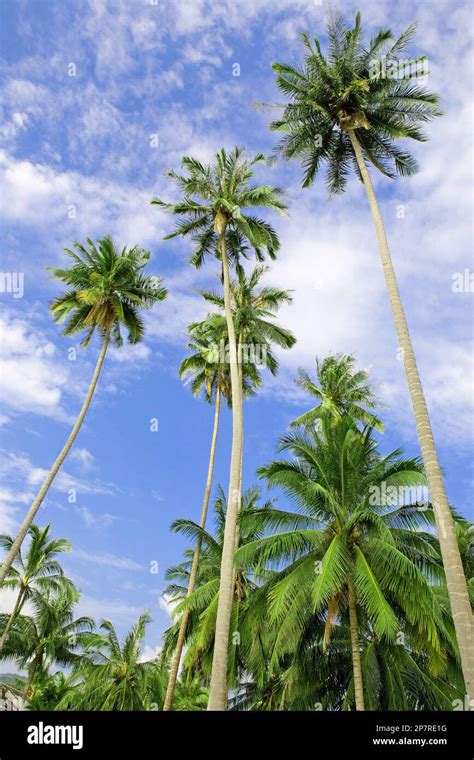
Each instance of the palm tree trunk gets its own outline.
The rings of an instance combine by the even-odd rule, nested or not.
[[[99,376],[109,343],[109,335],[108,331],[104,338],[96,365],[86,397],[76,422],[64,446],[55,461],[33,503],[29,510],[13,543],[0,569],[0,588],[6,576],[9,571],[27,533],[55,477],[72,446],[80,429],[91,402],[92,398]]]
[[[5,643],[12,625],[17,616],[22,604],[25,588],[21,587],[11,614],[8,620],[4,631],[0,639],[0,652],[1,652]]]
[[[222,264],[224,291],[224,307],[229,340],[230,368],[232,392],[232,408],[233,430],[228,499],[221,564],[220,582],[213,657],[211,676],[208,710],[225,710],[227,706],[227,674],[229,633],[234,593],[233,591],[235,542],[236,525],[240,500],[240,469],[242,444],[241,394],[239,386],[239,376],[236,339],[231,306],[229,268],[225,239],[225,231],[226,221],[216,218],[216,230],[219,234],[219,244]]]
[[[352,580],[350,580],[348,586],[348,596],[352,655],[354,686],[356,711],[365,711],[362,672],[360,653],[356,600]]]
[[[240,517],[242,506],[242,491],[243,469],[243,438],[244,434],[243,425],[243,376],[242,355],[241,351],[242,343],[242,332],[239,336],[238,347],[238,353],[239,363],[238,367],[239,373],[239,385],[241,393],[241,400],[242,440],[242,444],[240,461],[239,484],[240,499],[238,505],[237,521],[235,533],[234,553],[238,550],[240,543]],[[237,568],[234,562],[232,584],[233,592],[235,596],[237,590],[236,588]],[[240,599],[237,596],[235,615],[234,619],[236,628],[238,624]]]
[[[399,343],[402,353],[409,391],[414,412],[416,427],[436,522],[451,608],[460,654],[467,695],[474,710],[474,628],[471,608],[453,520],[446,493],[434,442],[428,411],[397,283],[382,219],[368,170],[365,163],[361,146],[353,129],[348,131],[366,191],[371,212],[375,227],[384,274],[394,321]]]
[[[186,609],[183,613],[179,630],[177,642],[170,670],[166,694],[164,702],[163,711],[170,711],[172,706],[173,697],[177,679],[182,652],[190,613],[190,609]],[[213,477],[216,446],[219,422],[220,404],[220,392],[219,385],[217,385],[214,422],[209,461],[207,478],[200,522],[200,527],[204,530],[206,522],[210,495]],[[195,550],[187,590],[187,598],[191,595],[194,589],[200,557],[202,541],[201,536],[198,540]]]
[[[242,435],[241,448],[240,466],[239,479],[239,486],[240,498],[238,506],[238,519],[240,515],[242,504],[242,491],[243,469],[243,453],[244,441],[243,392],[243,376],[242,353],[242,344],[243,336],[241,331],[239,335],[238,346],[238,356],[239,362],[238,366],[239,376],[240,400],[241,408]],[[240,525],[238,520],[237,522],[235,536],[235,552],[239,548],[240,540]],[[235,580],[236,568],[234,564],[234,581],[233,585],[235,586]]]

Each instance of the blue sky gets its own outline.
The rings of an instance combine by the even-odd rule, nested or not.
[[[152,252],[151,269],[165,278],[170,298],[147,315],[147,337],[141,347],[110,351],[93,405],[76,445],[41,510],[40,524],[51,520],[55,534],[69,537],[74,548],[63,564],[83,592],[81,611],[99,618],[110,617],[123,632],[145,607],[154,614],[147,638],[147,653],[154,651],[170,613],[161,598],[166,567],[179,561],[185,542],[169,532],[169,523],[177,517],[199,518],[212,424],[212,409],[183,386],[176,373],[185,352],[187,324],[207,313],[197,289],[216,284],[217,266],[211,261],[198,273],[190,267],[188,242],[162,242],[171,221],[148,203],[153,195],[172,198],[174,191],[163,174],[187,153],[208,161],[221,146],[245,145],[249,152],[271,152],[276,138],[268,129],[269,114],[252,108],[252,101],[278,102],[271,69],[272,60],[296,62],[301,58],[300,30],[324,37],[325,4],[308,0],[128,0],[2,0],[0,166],[2,189],[2,271],[24,274],[24,297],[2,292],[1,340],[2,372],[0,530],[14,531],[69,430],[81,404],[97,354],[97,343],[82,351],[77,342],[60,336],[46,305],[58,291],[44,269],[61,261],[63,248],[73,240],[112,234],[120,245],[140,244]],[[396,182],[374,177],[426,392],[450,500],[463,513],[473,516],[472,417],[472,292],[452,289],[456,273],[472,272],[471,189],[472,70],[469,66],[471,3],[453,0],[414,3],[384,0],[345,0],[339,6],[350,18],[358,8],[370,35],[381,25],[400,33],[416,17],[420,28],[413,51],[429,57],[429,86],[441,92],[445,116],[430,127],[430,142],[414,148],[422,169],[416,177]],[[255,483],[255,468],[271,459],[279,436],[307,404],[293,383],[299,365],[311,371],[315,356],[339,351],[355,352],[359,366],[367,367],[385,405],[386,431],[380,443],[385,452],[401,445],[410,455],[418,452],[410,406],[364,191],[354,178],[343,197],[329,200],[322,180],[310,190],[300,190],[301,171],[295,163],[258,170],[258,179],[288,188],[290,216],[274,220],[282,240],[281,254],[267,276],[269,283],[293,289],[294,304],[281,310],[279,321],[294,331],[299,343],[280,358],[281,370],[276,380],[267,377],[258,398],[245,404],[245,486]],[[214,482],[227,484],[230,441],[230,415],[223,412]],[[150,418],[159,420],[159,432],[150,433]],[[2,591],[0,608],[8,607],[11,597]],[[71,488],[77,492],[76,504],[67,500]],[[159,563],[158,575],[149,572],[153,560]]]

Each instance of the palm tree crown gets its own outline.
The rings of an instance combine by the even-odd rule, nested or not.
[[[348,414],[354,419],[381,429],[383,424],[370,410],[374,410],[378,403],[367,382],[369,373],[365,370],[354,371],[354,357],[350,355],[329,355],[321,361],[316,357],[316,383],[304,369],[299,369],[296,383],[311,396],[316,398],[319,404],[293,421],[292,427],[300,425],[307,426],[315,423],[323,414],[328,413],[336,420],[341,414]]]
[[[233,314],[236,333],[238,337],[238,348],[240,364],[245,367],[251,363],[266,366],[274,376],[278,370],[278,361],[272,350],[272,344],[284,349],[289,349],[295,344],[296,338],[289,330],[279,325],[274,321],[276,313],[282,305],[293,303],[290,291],[268,286],[258,287],[261,279],[268,270],[265,266],[257,266],[247,276],[243,268],[238,268],[237,279],[232,280],[230,286]],[[206,300],[224,310],[224,299],[220,294],[210,291],[200,292]]]
[[[219,315],[210,315],[204,320],[191,324],[188,329],[190,337],[188,348],[191,353],[180,363],[179,374],[182,379],[191,379],[191,391],[198,398],[203,390],[207,401],[212,402],[215,397],[217,390],[224,396],[229,405],[231,401],[231,385],[229,365],[223,359],[219,348],[222,342],[227,344],[227,331],[225,321],[221,319]]]
[[[56,558],[59,553],[70,551],[71,545],[66,539],[50,539],[50,525],[40,529],[37,525],[31,525],[28,532],[30,537],[30,541],[26,553],[22,553],[21,548],[16,556],[4,582],[5,587],[15,589],[17,594],[13,609],[3,629],[0,625],[0,653],[7,639],[11,628],[26,602],[32,598],[42,593],[48,594],[74,588],[72,582],[64,576],[62,568]],[[0,547],[8,553],[13,545],[14,541],[13,537],[6,535],[0,535]]]
[[[301,35],[306,51],[303,65],[299,67],[281,63],[274,63],[277,86],[289,100],[280,119],[272,122],[271,128],[285,134],[277,150],[287,158],[299,158],[305,170],[303,187],[311,185],[321,165],[327,165],[327,184],[331,193],[343,192],[350,170],[360,173],[347,130],[355,129],[366,158],[386,176],[409,175],[417,171],[417,163],[410,154],[396,145],[394,141],[400,138],[426,139],[419,126],[441,113],[437,105],[439,97],[412,81],[417,74],[425,73],[424,67],[418,65],[422,59],[414,60],[411,66],[397,64],[397,57],[411,41],[416,28],[414,23],[396,40],[390,29],[381,29],[368,45],[362,41],[361,18],[358,12],[353,30],[348,28],[340,16],[330,19],[327,31],[329,43],[326,55],[322,52],[318,37],[311,42],[306,34]]]
[[[201,557],[196,582],[196,587],[191,595],[187,596],[187,585],[192,563],[193,549],[185,551],[185,561],[168,569],[165,577],[171,582],[164,590],[163,595],[175,602],[179,602],[173,612],[176,618],[188,609],[190,616],[186,641],[188,650],[185,662],[186,667],[199,663],[207,674],[210,670],[219,588],[219,579],[224,539],[225,524],[228,507],[224,491],[219,486],[214,504],[214,533],[204,529],[196,523],[187,519],[176,519],[171,526],[172,531],[184,535],[195,543],[201,543]],[[242,506],[239,516],[239,542],[241,546],[262,536],[267,525],[280,525],[281,514],[273,509],[272,501],[268,500],[261,506],[257,503],[260,495],[259,488],[249,488],[242,496]],[[242,603],[248,598],[255,586],[254,580],[239,568],[235,572],[233,586],[233,631],[237,630],[239,623],[239,611]],[[165,653],[173,648],[179,625],[179,618],[166,633],[164,649]],[[236,667],[236,661],[232,658],[231,669]],[[232,647],[233,656],[237,654]]]
[[[61,589],[60,588],[69,581],[64,577],[62,568],[56,559],[56,555],[63,552],[68,552],[72,549],[70,543],[66,538],[50,539],[50,524],[43,528],[32,525],[29,530],[30,541],[25,554],[20,550],[15,559],[5,582],[3,586],[18,589],[22,594],[22,604],[28,600],[35,592]],[[6,535],[0,535],[0,547],[8,552],[13,542],[13,537]]]
[[[24,695],[29,696],[31,686],[46,676],[50,666],[54,663],[64,666],[74,665],[80,657],[78,651],[84,642],[86,634],[93,630],[94,622],[88,617],[74,618],[74,607],[81,595],[70,583],[57,593],[49,588],[47,592],[37,593],[32,597],[33,607],[31,615],[19,615],[14,622],[2,654],[3,658],[15,658],[20,667],[28,669],[28,679]]]
[[[274,228],[264,220],[255,216],[243,213],[243,209],[265,207],[283,213],[286,209],[281,189],[267,185],[249,185],[255,165],[265,160],[263,154],[258,154],[251,160],[242,160],[243,149],[237,147],[231,153],[222,149],[217,153],[215,163],[211,165],[204,165],[196,159],[188,156],[183,158],[181,163],[187,174],[179,174],[174,171],[167,172],[183,193],[182,200],[176,204],[166,203],[156,197],[151,203],[162,206],[166,211],[183,219],[166,239],[191,234],[196,246],[191,262],[199,268],[208,254],[220,257],[218,246],[219,235],[225,230],[225,240],[229,257],[237,263],[240,256],[248,257],[248,243],[259,260],[263,259],[265,250],[273,259],[280,245]]]
[[[119,252],[108,235],[97,242],[97,247],[89,237],[86,246],[76,242],[73,250],[66,248],[66,253],[74,262],[72,267],[65,269],[49,267],[50,271],[70,288],[66,293],[56,298],[50,306],[56,322],[61,323],[68,320],[64,330],[64,335],[72,335],[87,330],[82,345],[86,346],[90,341],[96,329],[102,337],[109,334],[114,345],[122,346],[121,325],[128,331],[128,340],[132,345],[140,342],[144,333],[144,325],[138,310],[151,308],[154,303],[166,299],[167,293],[160,277],[145,275],[143,271],[149,260],[150,253],[137,246],[130,249],[124,248]]]
[[[259,471],[271,486],[279,486],[296,505],[295,526],[299,518],[301,527],[260,538],[237,549],[236,562],[245,570],[284,566],[269,576],[263,589],[268,599],[267,619],[272,627],[272,668],[283,658],[299,651],[303,642],[316,626],[323,650],[329,646],[333,633],[346,618],[348,606],[358,611],[359,623],[351,621],[355,640],[362,630],[372,632],[377,639],[393,643],[399,630],[411,637],[412,648],[429,652],[430,668],[435,675],[443,671],[446,665],[441,639],[445,634],[443,612],[426,577],[442,579],[442,568],[435,537],[420,529],[432,525],[432,513],[420,511],[405,498],[405,489],[425,482],[418,459],[403,459],[399,451],[380,457],[369,427],[360,432],[348,415],[342,416],[335,422],[326,414],[322,419],[320,431],[288,434],[282,437],[280,449],[291,453],[293,459],[273,462]],[[387,503],[383,483],[402,489],[396,504]]]
[[[191,388],[194,395],[198,396],[204,388],[206,401],[210,402],[214,399],[218,387],[229,407],[232,405],[231,382],[228,354],[229,347],[227,326],[225,317],[217,313],[210,313],[203,321],[193,323],[188,327],[191,339],[187,347],[195,352],[184,359],[180,366],[180,378],[191,378]],[[261,383],[261,377],[255,362],[248,362],[242,365],[242,391],[244,399],[254,396]],[[203,292],[202,294],[206,299],[208,294]]]
[[[138,619],[121,643],[114,626],[110,620],[102,620],[99,631],[88,634],[84,643],[84,653],[75,670],[77,676],[83,680],[68,692],[60,705],[60,709],[92,709],[100,711],[115,710],[133,710],[158,709],[163,697],[166,680],[166,673],[158,660],[143,661],[141,655],[141,646],[147,625],[151,618],[149,612],[144,612]]]

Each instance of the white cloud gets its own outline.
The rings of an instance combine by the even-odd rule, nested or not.
[[[10,612],[12,611],[18,595],[18,589],[0,588],[0,613]],[[22,608],[22,614],[28,615],[33,611],[33,607],[31,602],[27,601]]]
[[[19,112],[13,112],[10,120],[7,119],[0,128],[0,140],[7,142],[12,141],[17,138],[19,132],[26,129],[28,121],[28,114]]]
[[[94,460],[94,456],[85,448],[76,448],[71,451],[70,456],[71,460],[78,463],[84,471],[89,471],[93,468]]]
[[[7,312],[0,319],[0,394],[5,405],[17,412],[32,412],[63,420],[70,420],[62,405],[62,398],[68,379],[66,364],[58,354],[56,347],[39,331],[31,327],[27,320],[17,318]]]
[[[5,104],[17,109],[19,108],[36,112],[37,109],[48,100],[50,96],[49,91],[44,85],[40,85],[26,79],[11,78],[5,84],[3,92],[3,99]]]
[[[188,327],[190,323],[203,319],[210,309],[200,296],[180,290],[169,290],[169,298],[146,316],[147,332],[150,338],[157,338],[173,344],[183,344],[188,338]]]
[[[115,515],[108,513],[100,513],[98,514],[94,513],[86,507],[82,506],[76,507],[76,511],[83,520],[87,528],[105,528],[109,527],[118,519]]]
[[[33,465],[26,455],[4,452],[4,458],[0,470],[0,476],[4,476],[8,475],[9,478],[21,478],[23,483],[33,487],[40,485],[48,473],[47,469]],[[62,492],[67,492],[72,489],[79,493],[107,495],[113,495],[116,489],[112,484],[89,480],[83,480],[73,476],[64,470],[60,470],[52,484],[52,488]]]
[[[39,487],[46,477],[48,470],[34,465],[26,455],[2,451],[2,460],[0,466],[0,532],[13,532],[17,529],[20,515],[26,510],[19,509],[21,505],[29,506],[33,500]],[[78,494],[114,495],[117,489],[111,484],[101,482],[97,480],[83,480],[70,475],[67,471],[61,470],[55,479],[43,504],[43,508],[53,502],[53,494],[58,492],[63,493],[74,491]],[[67,508],[73,508],[68,503]]]
[[[114,555],[109,553],[92,553],[78,549],[74,549],[70,557],[89,563],[111,567],[122,570],[137,572],[143,572],[145,568],[135,561],[127,557]]]
[[[142,648],[142,650],[139,661],[142,662],[146,662],[151,660],[155,660],[159,655],[162,650],[162,645],[159,644],[154,646],[147,644]]]
[[[34,497],[34,493],[30,491],[15,492],[8,488],[0,488],[0,532],[10,534],[15,533],[18,526],[17,515],[21,505],[29,506]]]
[[[111,348],[109,355],[112,360],[119,363],[135,363],[138,361],[147,361],[151,354],[151,349],[145,344],[142,343],[135,345],[128,344],[125,339],[123,345],[118,349]]]
[[[37,325],[46,308],[37,313],[23,312],[21,317],[16,316],[12,310],[6,309],[0,319],[0,397],[5,408],[12,412],[12,416],[35,414],[63,422],[72,427],[87,391],[93,369],[90,360],[95,360],[94,346],[87,351],[65,340],[57,346]],[[90,416],[100,399],[102,391],[113,394],[136,370],[138,366],[144,366],[152,357],[157,358],[160,354],[146,344],[130,345],[125,338],[121,349],[109,348],[106,363],[92,403],[84,424],[86,430]],[[92,464],[92,459],[85,448],[73,448],[70,456],[73,461],[80,463],[86,472]],[[157,337],[173,336],[173,325],[165,322]],[[8,424],[11,418],[3,413],[0,417],[0,426]],[[75,351],[75,361],[69,360],[71,348]],[[163,307],[161,303],[156,306],[157,312]],[[154,318],[151,314],[146,314],[147,319]]]
[[[97,597],[93,595],[85,594],[82,595],[76,608],[76,612],[77,616],[90,616],[98,622],[102,619],[108,619],[112,620],[113,624],[127,627],[136,620],[143,611],[141,607],[130,604],[118,599],[110,599]]]
[[[280,351],[281,374],[275,381],[268,377],[262,390],[282,396],[289,401],[300,401],[301,397],[293,382],[297,367],[314,368],[314,359],[335,351],[355,354],[358,365],[371,368],[372,381],[388,412],[407,436],[413,437],[412,416],[403,368],[397,354],[398,346],[376,247],[367,219],[344,217],[343,213],[319,211],[318,217],[308,209],[303,200],[298,210],[294,210],[287,224],[281,227],[282,251],[267,277],[272,284],[294,290],[294,303],[279,312],[277,321],[294,331],[298,344],[289,352]],[[409,264],[398,267],[402,297],[405,301],[421,374],[435,430],[442,434],[444,443],[469,443],[472,435],[472,348],[467,335],[456,337],[458,313],[452,307],[458,303],[447,285],[439,296],[435,316],[426,311],[426,280],[423,265],[414,270],[412,257]],[[429,273],[430,279],[434,279],[434,268],[439,274],[447,266],[443,248],[440,244],[431,248],[433,260]],[[402,250],[405,236],[400,233],[394,235],[397,245],[393,246],[394,251]],[[441,318],[435,330],[430,330],[430,323]],[[414,231],[415,238],[408,243],[415,248],[418,232]],[[395,252],[395,266],[399,260]],[[409,297],[415,295],[415,302]]]
[[[162,594],[159,598],[159,607],[168,615],[170,619],[172,619],[174,611],[180,600],[173,600],[170,596],[166,594]]]
[[[0,213],[6,221],[23,223],[26,218],[30,227],[42,229],[50,238],[52,231],[58,244],[71,239],[83,238],[87,235],[98,236],[107,232],[118,238],[121,245],[146,245],[161,238],[158,213],[150,205],[153,190],[143,191],[95,178],[84,176],[76,172],[61,172],[50,166],[23,160],[18,162],[4,151],[0,151],[0,180],[3,190],[0,202]]]

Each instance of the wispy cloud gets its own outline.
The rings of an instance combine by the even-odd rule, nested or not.
[[[129,604],[119,599],[113,599],[96,596],[89,594],[84,594],[80,599],[77,608],[77,614],[89,616],[96,620],[97,624],[102,619],[110,619],[116,625],[127,627],[136,620],[143,611],[141,607],[133,604]]]
[[[76,448],[71,452],[70,457],[71,461],[77,462],[84,471],[89,471],[93,468],[94,464],[94,456],[85,448]]]
[[[17,528],[21,513],[20,505],[30,505],[33,500],[40,485],[46,477],[48,470],[34,465],[26,454],[16,454],[3,450],[0,468],[0,531],[11,532]],[[52,492],[74,495],[72,502],[67,502],[66,508],[72,509],[78,494],[111,496],[117,492],[115,486],[96,480],[85,480],[72,476],[66,470],[61,470],[52,484]],[[46,503],[51,502],[51,495],[48,495]]]
[[[85,526],[88,528],[106,528],[111,526],[118,518],[118,517],[110,513],[96,513],[84,506],[79,506],[74,509],[84,522]]]
[[[74,559],[77,559],[84,562],[111,567],[117,569],[135,572],[145,572],[146,568],[138,563],[136,561],[124,556],[119,556],[108,553],[93,553],[79,549],[74,549],[70,556]]]

